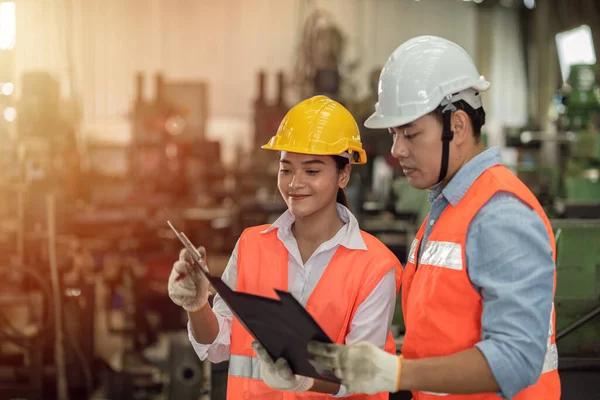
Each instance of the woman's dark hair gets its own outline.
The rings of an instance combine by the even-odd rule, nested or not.
[[[345,166],[349,164],[349,159],[345,157],[339,156],[332,156],[336,164],[336,166],[339,171],[344,170]],[[341,204],[348,208],[349,208],[349,204],[347,198],[343,189],[342,188],[338,188],[337,196],[336,201]]]

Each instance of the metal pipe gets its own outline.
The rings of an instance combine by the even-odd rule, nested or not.
[[[565,328],[556,334],[556,341],[567,335],[578,328],[597,316],[600,315],[600,304],[597,307],[581,318]]]
[[[201,395],[199,400],[211,400],[211,392],[212,390],[211,381],[212,363],[207,359],[203,360],[201,363],[202,372],[201,385],[201,391],[202,395]]]
[[[17,190],[17,240],[17,262],[19,267],[23,266],[25,262],[24,254],[25,242],[25,188],[20,186]]]
[[[48,249],[49,259],[53,296],[55,323],[55,350],[54,354],[57,371],[57,396],[58,400],[69,400],[69,397],[66,374],[66,367],[64,345],[64,335],[62,321],[62,308],[61,295],[56,252],[55,199],[54,193],[47,194],[47,219]]]
[[[573,142],[577,140],[577,135],[573,132],[569,131],[553,133],[549,133],[544,131],[522,131],[519,137],[522,143],[526,144],[532,141],[553,142]]]
[[[285,77],[283,71],[279,71],[277,75],[277,80],[278,84],[277,89],[277,106],[279,107],[283,107],[285,103]]]

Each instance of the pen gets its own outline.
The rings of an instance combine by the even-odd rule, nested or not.
[[[187,237],[184,232],[178,232],[171,223],[170,221],[167,221],[168,224],[177,237],[182,243],[190,255],[190,256],[197,266],[199,266],[203,273],[208,275],[208,271],[201,262],[202,256],[196,248]],[[187,273],[179,273],[175,280],[177,282],[186,277]]]

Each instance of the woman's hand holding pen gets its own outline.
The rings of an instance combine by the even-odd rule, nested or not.
[[[181,306],[188,312],[194,312],[203,309],[208,303],[208,294],[209,283],[205,276],[194,263],[191,256],[186,249],[182,249],[179,256],[179,260],[174,263],[169,279],[168,286],[168,292],[170,297],[174,303]],[[203,247],[199,247],[198,250],[201,256],[201,261],[205,266],[206,252]]]

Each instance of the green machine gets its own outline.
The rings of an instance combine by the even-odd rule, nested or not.
[[[555,294],[557,342],[559,354],[568,366],[600,368],[600,88],[598,82],[596,65],[579,64],[571,66],[568,80],[560,94],[562,98],[557,119],[559,130],[565,132],[568,140],[562,148],[562,157],[559,168],[560,181],[555,203],[556,218],[551,221],[555,233],[557,250],[557,285]]]
[[[557,250],[557,282],[555,298],[556,316],[556,335],[560,369],[578,368],[600,370],[600,89],[596,64],[576,64],[571,66],[567,81],[556,94],[550,111],[556,124],[556,134],[524,132],[507,132],[507,144],[520,150],[519,164],[511,167],[536,195],[550,218],[555,235]],[[544,148],[548,145],[555,146],[557,158],[554,165],[542,165],[545,155]]]
[[[565,131],[570,139],[564,165],[563,185],[560,194],[564,201],[562,205],[566,218],[600,218],[600,87],[597,81],[596,65],[582,64],[571,65],[569,77],[562,93],[563,107],[557,122],[561,130]]]
[[[508,129],[506,133],[506,146],[519,148],[519,160],[517,164],[508,166],[527,184],[537,197],[548,215],[554,218],[600,218],[600,86],[597,81],[597,64],[575,64],[570,66],[570,71],[567,81],[556,93],[549,111],[556,128],[557,133],[523,131],[519,129]],[[556,146],[554,159],[548,164],[548,153],[543,150],[549,146]]]
[[[556,244],[557,283],[555,297],[555,303],[557,319],[556,324],[556,333],[557,345],[561,358],[571,359],[575,358],[584,363],[594,362],[600,369],[600,219],[558,219],[551,221],[555,232]]]

